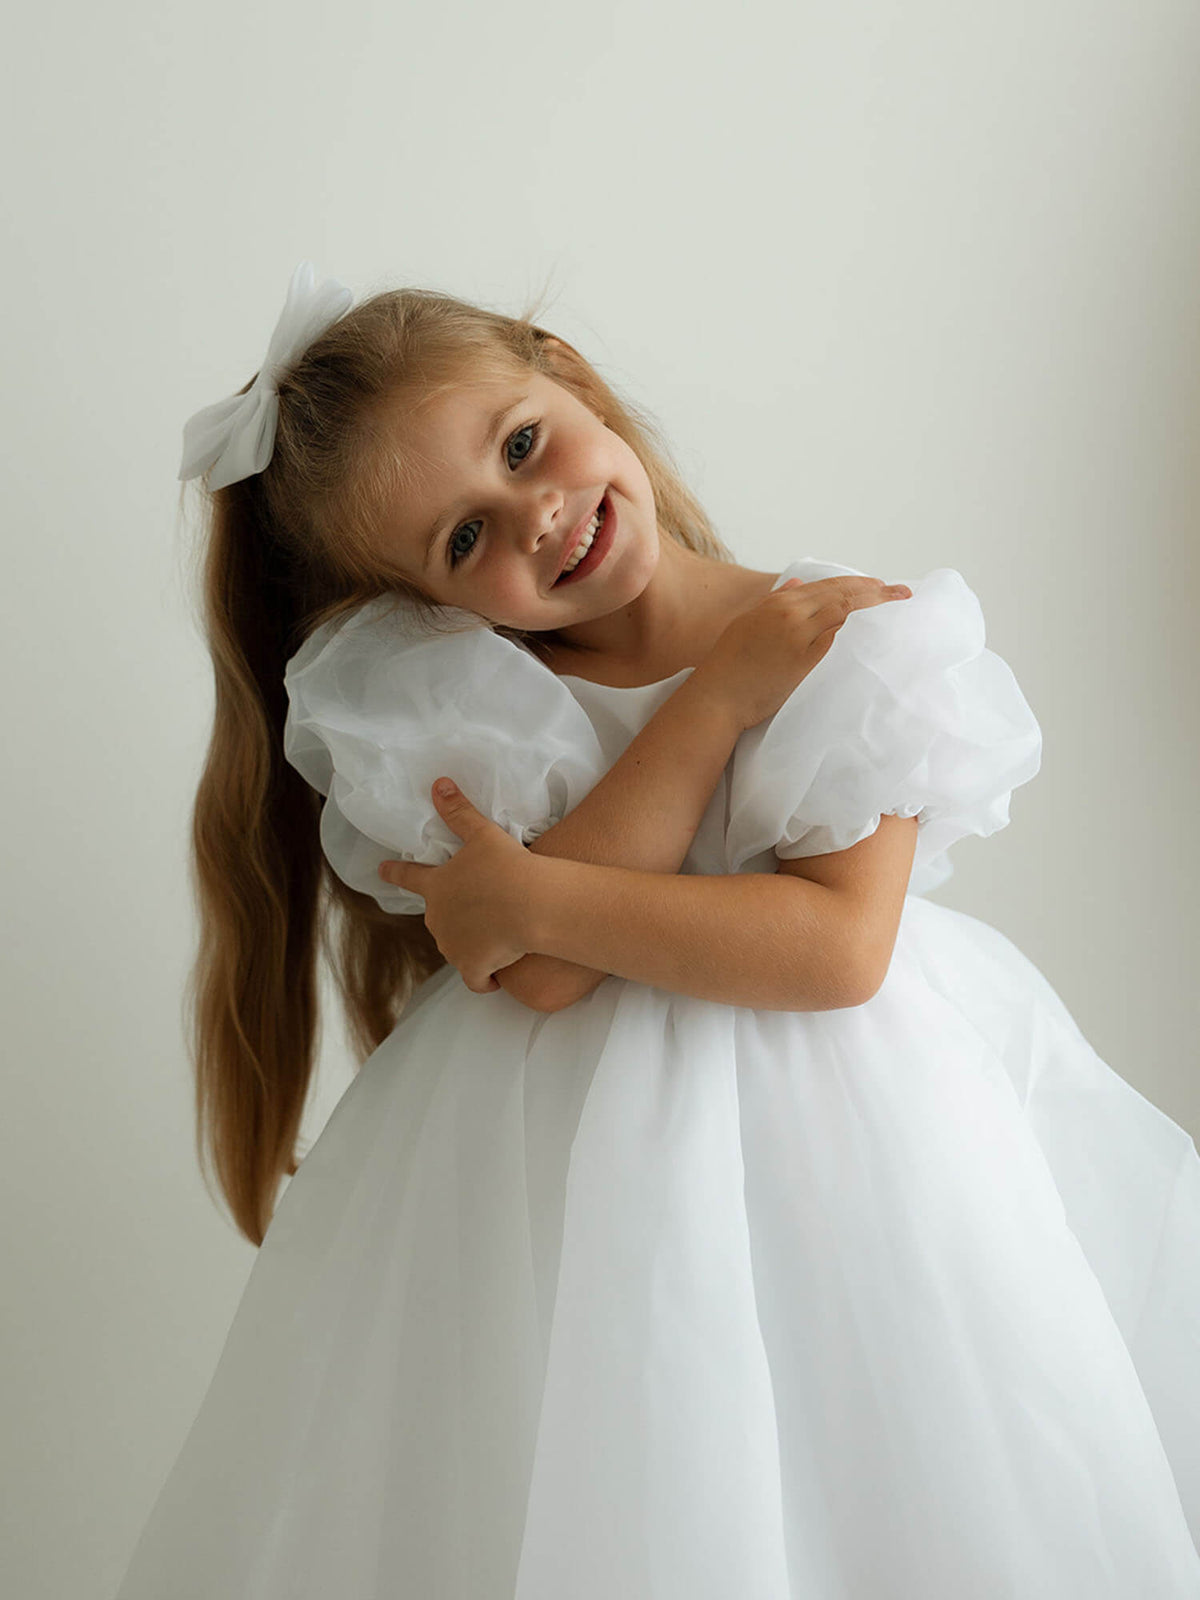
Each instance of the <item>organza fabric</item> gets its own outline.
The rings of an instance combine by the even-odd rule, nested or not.
[[[888,977],[866,1004],[817,1014],[736,1008],[610,977],[575,1006],[542,1015],[502,992],[473,994],[449,965],[428,980],[347,1090],[280,1200],[201,1408],[152,1511],[117,1600],[733,1600],[1173,1600],[1200,1596],[1200,1165],[1193,1140],[1095,1054],[1051,985],[1008,939],[982,921],[922,898],[947,873],[954,840],[1005,826],[1012,790],[1038,771],[1041,732],[1006,663],[986,648],[979,604],[959,573],[941,568],[912,583],[913,598],[852,613],[824,658],[770,721],[742,735],[696,833],[685,872],[771,871],[780,857],[848,848],[889,813],[919,816],[917,854]],[[570,811],[690,671],[634,690],[556,676],[522,648],[482,628],[430,641],[381,603],[305,644],[289,667],[288,757],[326,797],[321,837],[335,871],[397,912],[424,904],[374,876],[379,859],[446,860],[457,842],[434,811],[428,785],[443,771],[515,837],[528,841]],[[805,558],[776,580],[854,570]]]

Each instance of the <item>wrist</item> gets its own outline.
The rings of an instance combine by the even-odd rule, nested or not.
[[[720,736],[731,752],[746,725],[735,700],[719,681],[715,681],[706,673],[703,661],[674,693],[689,707],[689,716],[694,719],[703,719],[716,727]]]
[[[549,924],[554,887],[552,870],[559,859],[555,857],[535,854],[530,848],[526,852],[528,868],[525,895],[522,903],[523,925],[520,931],[520,939],[529,954],[545,954],[545,935]]]
[[[564,858],[528,853],[530,868],[527,894],[524,907],[525,925],[520,934],[529,954],[552,955],[558,932],[561,908],[570,901],[569,882],[572,871],[578,869],[579,863]]]

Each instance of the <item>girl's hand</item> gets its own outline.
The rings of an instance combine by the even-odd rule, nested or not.
[[[830,648],[836,633],[852,610],[910,596],[912,591],[904,584],[889,585],[869,576],[840,576],[807,582],[793,577],[730,622],[688,680],[701,679],[714,696],[726,699],[744,730],[773,715]]]
[[[448,861],[439,866],[392,860],[379,864],[381,878],[423,896],[427,905],[423,918],[442,954],[460,973],[468,989],[482,994],[502,987],[492,975],[530,952],[525,937],[531,898],[530,879],[538,861],[505,830],[478,811],[456,786],[448,796],[440,795],[436,782],[431,792],[437,812],[464,842]]]

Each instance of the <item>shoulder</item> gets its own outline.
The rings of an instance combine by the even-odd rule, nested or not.
[[[285,759],[325,798],[320,820],[321,847],[338,878],[389,911],[407,915],[425,909],[421,895],[382,882],[376,869],[385,857],[441,866],[461,845],[431,801],[432,782],[449,775],[476,807],[522,844],[529,844],[576,806],[604,772],[603,753],[591,723],[568,689],[532,655],[476,617],[470,626],[431,630],[385,598],[317,626],[287,664],[287,711],[282,740]]]
[[[398,593],[375,597],[316,626],[286,663],[284,678],[289,690],[310,690],[322,685],[344,692],[351,683],[359,690],[377,687],[382,680],[413,683],[441,675],[447,685],[474,679],[482,687],[510,687],[514,678],[539,686],[552,696],[568,693],[556,680],[554,672],[533,651],[496,632],[484,618],[461,608],[442,606],[430,614],[416,607],[407,597]]]
[[[1041,730],[1008,664],[985,644],[985,624],[979,600],[957,569],[938,568],[907,582],[912,595],[850,612],[817,665],[804,677],[771,718],[741,735],[731,782],[729,841],[730,870],[738,871],[771,844],[781,859],[847,850],[874,831],[882,813],[921,820],[913,879],[921,891],[949,874],[943,851],[966,831],[986,836],[1008,821],[1008,795],[1039,770]],[[786,568],[787,575],[807,579],[855,572],[839,564],[806,560]]]
[[[872,574],[891,582],[904,582],[912,594],[853,610],[842,624],[828,653],[805,681],[815,693],[815,686],[858,669],[869,674],[864,684],[882,672],[884,677],[921,675],[933,670],[944,670],[985,653],[986,628],[981,602],[959,570],[941,566],[915,578],[889,571]],[[794,577],[809,582],[831,577],[867,575],[857,568],[807,557],[790,565],[780,576],[780,583]]]
[[[380,596],[315,628],[286,664],[284,679],[288,708],[284,730],[284,754],[309,782],[327,794],[335,771],[347,775],[356,761],[390,769],[416,747],[470,748],[518,762],[520,755],[535,769],[540,755],[575,748],[592,760],[595,739],[591,725],[567,688],[531,651],[500,635],[475,614],[444,607],[431,623],[404,596]]]
[[[457,608],[440,607],[430,616],[399,592],[373,597],[354,608],[342,612],[315,626],[287,662],[284,679],[294,679],[335,662],[344,663],[356,659],[382,660],[432,651],[470,655],[485,634],[499,645],[508,645],[477,615]]]
[[[790,741],[802,728],[811,731],[814,745],[844,739],[848,730],[856,730],[905,757],[898,734],[905,727],[914,737],[948,721],[958,724],[985,711],[990,698],[1016,708],[1015,684],[1007,664],[986,646],[986,627],[980,600],[957,569],[940,566],[918,577],[902,578],[912,593],[849,611],[826,652],[761,731],[767,743],[777,735]],[[864,573],[842,564],[808,558],[791,564],[781,576],[811,580]]]

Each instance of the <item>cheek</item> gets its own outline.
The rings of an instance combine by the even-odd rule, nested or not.
[[[543,458],[545,471],[562,486],[577,489],[588,487],[610,476],[614,468],[614,452],[612,448],[616,438],[606,430],[599,434],[592,432],[565,435],[560,431],[556,439],[552,441]]]
[[[498,618],[506,616],[516,619],[523,610],[527,610],[532,599],[536,598],[536,585],[532,572],[519,569],[515,559],[504,562],[489,563],[490,569],[483,577],[479,601]]]

